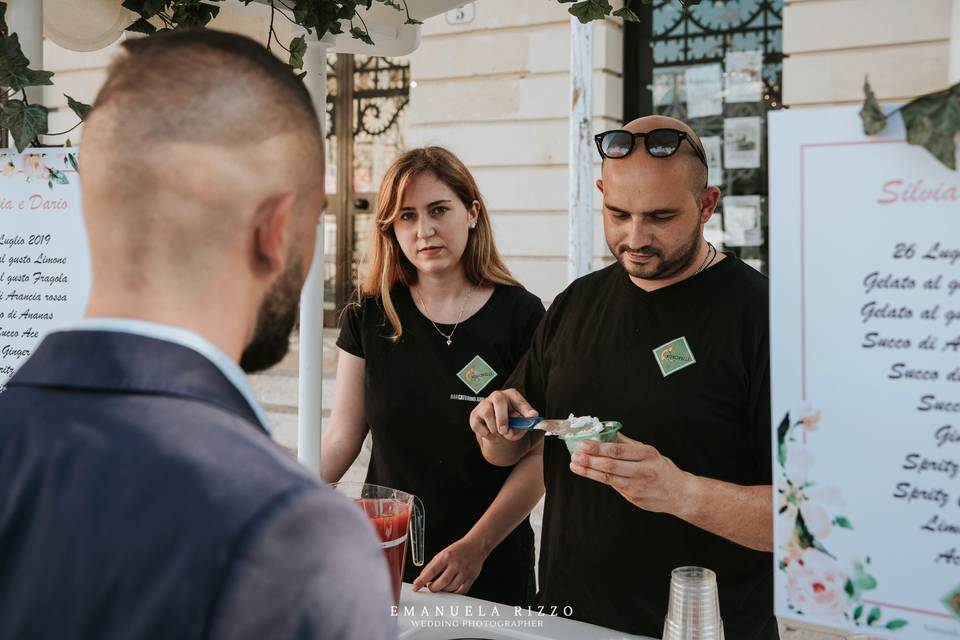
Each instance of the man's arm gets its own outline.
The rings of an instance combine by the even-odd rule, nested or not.
[[[397,637],[397,620],[391,614],[393,595],[384,557],[372,528],[359,509],[331,491],[317,487],[306,487],[279,497],[246,532],[232,561],[219,602],[209,626],[209,638],[216,640],[260,640],[264,638],[290,639],[385,640]]]
[[[744,486],[689,474],[689,482],[686,499],[681,499],[676,515],[691,524],[744,546],[759,551],[773,551],[772,485]]]
[[[586,440],[572,458],[570,468],[574,473],[610,485],[635,506],[646,510],[671,514],[698,527],[755,550],[768,551],[773,550],[772,489],[771,485],[743,486],[694,475],[680,469],[670,460],[653,447],[620,435],[616,443],[602,443]]]
[[[523,457],[532,452],[542,451],[542,432],[531,432],[509,428],[508,421],[509,416],[538,417],[538,413],[516,389],[507,389],[500,391],[495,391],[477,405],[470,415],[470,428],[475,434],[483,455],[489,463],[498,466],[512,466],[518,463]]]
[[[475,433],[483,455],[488,462],[497,466],[512,466],[531,452],[542,451],[542,432],[537,431],[531,432],[510,429],[507,424],[509,416],[535,418],[540,415],[530,402],[544,408],[546,388],[546,374],[544,362],[550,326],[567,293],[563,292],[558,296],[535,330],[527,350],[514,370],[505,381],[503,390],[493,392],[472,411],[470,417],[470,428]]]

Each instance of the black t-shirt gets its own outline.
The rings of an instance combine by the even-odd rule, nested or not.
[[[768,279],[731,255],[693,278],[647,293],[633,284],[619,262],[577,280],[555,300],[534,337],[532,348],[504,386],[518,388],[543,416],[589,415],[622,422],[624,435],[654,446],[684,471],[742,485],[771,484],[771,459],[768,334]],[[636,634],[661,637],[672,569],[686,565],[707,567],[717,572],[721,610],[727,637],[742,640],[767,640],[779,637],[773,611],[772,555],[748,549],[668,515],[649,512],[634,506],[609,486],[578,476],[569,469],[570,455],[562,441],[547,437],[544,444],[545,506],[539,570],[540,604],[572,607],[574,618]],[[695,362],[664,375],[657,357],[671,370],[692,359],[668,360],[688,348]]]
[[[387,338],[392,332],[379,297],[367,297],[360,306],[350,307],[345,314],[337,346],[365,360],[365,415],[374,442],[366,481],[415,494],[422,500],[425,512],[425,559],[428,563],[434,555],[464,536],[473,527],[493,501],[512,469],[487,464],[469,425],[469,414],[479,401],[501,386],[529,347],[531,338],[545,311],[538,297],[519,287],[497,286],[483,308],[457,326],[450,346],[428,319],[417,309],[407,288],[397,285],[390,293],[404,329],[398,342]],[[478,580],[527,580],[534,562],[534,537],[528,519],[523,522],[488,556]],[[408,551],[404,581],[413,581],[422,569],[413,565]],[[438,325],[448,335],[454,325]]]

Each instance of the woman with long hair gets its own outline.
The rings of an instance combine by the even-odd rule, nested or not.
[[[356,459],[368,432],[372,434],[372,451],[366,481],[415,494],[423,501],[426,517],[426,563],[422,571],[407,560],[404,581],[435,591],[450,591],[521,607],[530,603],[535,590],[533,535],[528,516],[544,492],[540,459],[526,458],[514,467],[495,467],[486,462],[469,427],[469,415],[475,404],[499,387],[522,357],[544,312],[542,302],[516,282],[495,248],[490,219],[474,178],[460,160],[444,148],[428,147],[405,152],[386,172],[378,197],[371,254],[358,301],[345,311],[337,344],[340,349],[332,414],[321,440],[321,477],[328,482],[337,482]]]

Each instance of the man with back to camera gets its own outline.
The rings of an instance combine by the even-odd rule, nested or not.
[[[617,263],[576,280],[554,300],[533,340],[532,347],[503,387],[478,405],[469,420],[488,462],[510,466],[526,455],[542,455],[546,493],[539,570],[539,604],[572,607],[575,618],[631,633],[661,637],[666,612],[671,569],[690,564],[716,571],[726,638],[768,640],[779,638],[773,610],[771,464],[767,279],[732,255],[719,252],[703,239],[703,228],[716,207],[721,191],[707,184],[707,165],[700,141],[685,123],[662,116],[648,116],[596,137],[603,160],[602,179],[596,183],[603,196],[604,234]],[[508,416],[563,418],[570,414],[623,422],[617,443],[586,442],[572,460],[562,440],[507,428]]]
[[[265,369],[283,358],[297,316],[299,293],[312,260],[317,220],[323,206],[323,139],[309,94],[289,68],[249,38],[210,30],[195,30],[126,41],[87,119],[81,148],[83,209],[91,247],[92,287],[85,318],[74,327],[48,334],[0,397],[0,638],[202,639],[324,638],[370,640],[396,636],[387,568],[372,529],[359,509],[324,486],[270,440],[266,420],[242,373]]]

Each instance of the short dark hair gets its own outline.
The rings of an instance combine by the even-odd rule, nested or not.
[[[314,134],[321,144],[317,113],[306,87],[289,66],[278,59],[257,42],[245,36],[211,29],[189,29],[159,33],[151,37],[130,39],[122,44],[125,54],[114,61],[94,105],[94,111],[116,104],[125,113],[139,113],[141,117],[124,119],[123,128],[133,128],[131,139],[148,139],[161,136],[169,140],[188,140],[229,145],[234,140],[248,144],[270,135],[295,129]]]
[[[122,227],[129,272],[139,278],[160,250],[154,240],[170,220],[176,220],[177,199],[190,198],[185,173],[197,181],[212,181],[210,193],[236,192],[229,173],[240,165],[257,172],[251,164],[266,162],[256,177],[297,194],[297,215],[302,218],[313,213],[303,196],[323,187],[323,136],[310,95],[290,67],[253,40],[240,35],[199,28],[128,40],[112,66],[85,123],[80,145],[83,168],[81,173],[87,222]],[[192,205],[209,213],[193,219],[205,231],[223,238],[233,231],[234,205],[199,199]],[[193,148],[211,148],[226,159],[223,166],[188,166]]]

